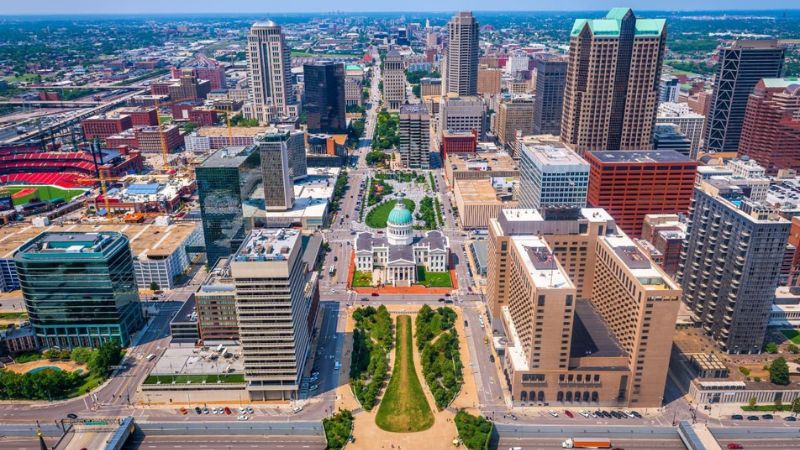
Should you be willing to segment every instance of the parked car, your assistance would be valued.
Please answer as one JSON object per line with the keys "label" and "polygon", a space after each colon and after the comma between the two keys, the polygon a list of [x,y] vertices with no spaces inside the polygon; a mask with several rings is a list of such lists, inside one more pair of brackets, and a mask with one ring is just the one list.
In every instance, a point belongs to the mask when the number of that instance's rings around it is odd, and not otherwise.
{"label": "parked car", "polygon": [[756,421],[760,420],[758,416],[752,415],[750,416],[748,416],[747,419],[749,421]]}
{"label": "parked car", "polygon": [[728,449],[742,449],[744,448],[741,444],[737,443],[728,443],[727,446]]}
{"label": "parked car", "polygon": [[741,415],[739,414],[735,414],[731,416],[732,421],[733,420],[742,420],[745,418]]}
{"label": "parked car", "polygon": [[574,416],[572,412],[568,410],[564,410],[564,414],[568,417],[571,418],[575,417]]}
{"label": "parked car", "polygon": [[494,363],[495,362],[495,358],[494,355],[490,354],[489,357],[490,362]]}
{"label": "parked car", "polygon": [[226,406],[224,409],[225,414],[227,415],[231,415],[232,413],[232,412],[230,408]]}
{"label": "parked car", "polygon": [[552,410],[549,410],[548,413],[553,417],[557,417],[559,416],[558,413]]}
{"label": "parked car", "polygon": [[794,416],[788,416],[784,418],[784,421],[792,422],[796,422],[797,420],[798,419]]}
{"label": "parked car", "polygon": [[642,415],[636,411],[631,411],[631,413],[633,416],[633,417],[641,419],[642,417]]}
{"label": "parked car", "polygon": [[774,419],[774,416],[771,414],[767,414],[769,413],[761,415],[763,416],[760,417],[765,420],[770,420]]}
{"label": "parked car", "polygon": [[182,415],[186,415],[188,411],[187,410],[185,407],[181,407],[179,410],[180,414]]}

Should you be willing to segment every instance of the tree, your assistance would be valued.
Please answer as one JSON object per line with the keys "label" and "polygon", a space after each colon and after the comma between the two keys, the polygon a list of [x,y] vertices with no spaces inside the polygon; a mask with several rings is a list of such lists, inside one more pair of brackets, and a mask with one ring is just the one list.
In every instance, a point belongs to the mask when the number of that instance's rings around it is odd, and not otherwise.
{"label": "tree", "polygon": [[184,132],[186,133],[190,133],[197,129],[199,127],[198,124],[191,122],[187,122],[184,126]]}
{"label": "tree", "polygon": [[771,354],[776,354],[778,350],[778,345],[774,342],[768,342],[765,347],[765,351]]}
{"label": "tree", "polygon": [[789,370],[788,365],[783,357],[780,357],[773,361],[769,368],[770,380],[773,384],[782,385],[788,385],[790,381],[789,378]]}
{"label": "tree", "polygon": [[109,340],[100,345],[97,349],[96,352],[90,360],[88,366],[91,372],[103,378],[107,377],[110,371],[110,367],[119,363],[122,358],[122,350],[120,344],[115,340]]}
{"label": "tree", "polygon": [[754,407],[755,406],[757,402],[757,398],[754,396],[753,396],[748,400],[748,404],[750,407]]}
{"label": "tree", "polygon": [[789,345],[788,343],[787,349],[790,353],[795,354],[799,353],[800,352],[800,348],[796,345],[792,343],[790,343]]}
{"label": "tree", "polygon": [[151,282],[149,287],[151,291],[156,291],[160,290],[160,287],[158,283],[154,281],[152,282]]}
{"label": "tree", "polygon": [[791,412],[795,413],[796,414],[800,413],[800,397],[796,397],[793,401],[791,405]]}

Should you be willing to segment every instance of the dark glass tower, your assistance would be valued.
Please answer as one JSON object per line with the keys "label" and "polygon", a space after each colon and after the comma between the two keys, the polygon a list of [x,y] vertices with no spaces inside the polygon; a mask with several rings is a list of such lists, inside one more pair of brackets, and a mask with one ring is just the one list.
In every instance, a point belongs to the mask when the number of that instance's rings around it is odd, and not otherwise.
{"label": "dark glass tower", "polygon": [[260,159],[257,145],[222,148],[211,155],[195,170],[202,220],[207,260],[209,267],[213,267],[220,258],[229,256],[237,250],[246,234],[245,223],[243,218],[242,203],[261,182]]}
{"label": "dark glass tower", "polygon": [[329,61],[322,61],[312,64],[304,64],[304,73],[305,95],[304,110],[307,117],[308,133],[320,133],[341,134],[347,132],[345,113],[345,72],[343,64]]}
{"label": "dark glass tower", "polygon": [[536,60],[535,65],[537,71],[536,84],[536,94],[534,101],[533,134],[547,134],[560,135],[564,93],[568,65],[566,60],[554,58]]}
{"label": "dark glass tower", "polygon": [[720,50],[719,61],[719,68],[716,75],[714,89],[706,124],[705,132],[706,152],[737,152],[748,100],[757,82],[763,78],[780,78],[784,62],[784,49],[778,46],[776,40],[741,40],[734,41]]}
{"label": "dark glass tower", "polygon": [[95,347],[108,340],[116,340],[123,346],[131,345],[130,336],[144,324],[134,272],[132,256],[128,240],[122,233],[105,231],[100,233],[45,232],[23,245],[14,257],[26,308],[37,336],[49,347],[56,346],[67,348],[82,346]]}

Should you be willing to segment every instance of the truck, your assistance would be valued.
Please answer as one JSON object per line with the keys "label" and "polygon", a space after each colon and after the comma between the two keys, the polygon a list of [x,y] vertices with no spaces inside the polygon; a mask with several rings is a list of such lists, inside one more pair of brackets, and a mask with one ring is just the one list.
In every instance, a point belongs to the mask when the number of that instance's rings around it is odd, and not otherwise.
{"label": "truck", "polygon": [[611,448],[611,443],[610,439],[604,438],[580,438],[576,437],[574,438],[569,438],[562,443],[562,448],[571,449],[576,448],[580,448],[603,449]]}

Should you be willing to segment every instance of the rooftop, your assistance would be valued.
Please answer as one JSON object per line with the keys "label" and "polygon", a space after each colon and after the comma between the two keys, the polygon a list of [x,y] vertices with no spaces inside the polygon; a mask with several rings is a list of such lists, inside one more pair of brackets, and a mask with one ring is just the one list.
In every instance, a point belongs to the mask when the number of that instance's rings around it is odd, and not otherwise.
{"label": "rooftop", "polygon": [[[621,21],[629,12],[633,14],[629,8],[614,8],[609,11],[605,18],[595,19],[577,19],[575,22],[571,31],[571,36],[575,36],[579,35],[585,26],[588,26],[593,35],[605,37],[616,37],[620,35],[621,29]],[[662,34],[666,23],[666,19],[647,19],[635,18],[635,36],[658,36]]]}
{"label": "rooftop", "polygon": [[587,162],[575,152],[561,145],[557,146],[553,145],[535,145],[522,143],[522,151],[528,153],[535,161],[547,166],[583,166],[588,173],[589,167]]}
{"label": "rooftop", "polygon": [[44,232],[100,233],[119,232],[125,234],[128,238],[133,256],[141,259],[166,257],[170,255],[190,237],[197,229],[197,223],[179,222],[167,226],[152,224],[106,224],[98,225],[84,224],[60,226],[52,226],[45,228],[34,227],[29,225],[21,226],[7,226],[0,228],[0,258],[5,259],[11,258],[16,250],[26,242]]}
{"label": "rooftop", "polygon": [[235,168],[240,166],[258,147],[251,145],[249,146],[234,146],[228,147],[218,150],[207,157],[199,167],[206,168]]}
{"label": "rooftop", "polygon": [[482,152],[480,153],[471,153],[467,154],[461,153],[448,153],[446,160],[447,166],[454,171],[514,171],[518,170],[518,166],[512,157],[505,152]]}
{"label": "rooftop", "polygon": [[556,288],[575,289],[573,285],[565,271],[561,268],[556,259],[543,239],[538,236],[513,236],[512,241],[517,250],[536,287],[539,288]]}
{"label": "rooftop", "polygon": [[[191,347],[171,347],[167,348],[152,370],[150,375],[194,375],[234,373],[241,373],[245,369],[240,346],[227,346],[218,351],[219,347],[210,348],[206,347],[201,348]],[[224,355],[230,355],[227,359]]]}
{"label": "rooftop", "polygon": [[54,231],[42,233],[23,247],[24,254],[47,254],[51,255],[62,254],[104,254],[106,250],[120,239],[120,234],[109,232],[77,232]]}
{"label": "rooftop", "polygon": [[492,180],[487,177],[482,179],[458,179],[454,181],[454,188],[456,193],[456,197],[460,197],[465,204],[472,203],[487,203],[506,204],[507,202],[498,197],[498,192],[493,185]]}
{"label": "rooftop", "polygon": [[293,248],[299,241],[300,235],[299,231],[292,229],[259,229],[250,233],[239,249],[234,257],[234,261],[280,261],[287,260]]}
{"label": "rooftop", "polygon": [[659,150],[655,151],[612,151],[586,152],[603,163],[617,163],[621,164],[634,163],[696,163],[687,156],[672,150]]}
{"label": "rooftop", "polygon": [[194,296],[190,296],[183,304],[180,309],[175,315],[170,323],[197,323],[197,314],[195,308],[195,301]]}

